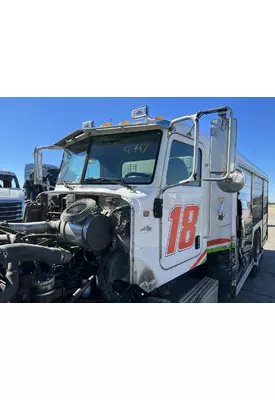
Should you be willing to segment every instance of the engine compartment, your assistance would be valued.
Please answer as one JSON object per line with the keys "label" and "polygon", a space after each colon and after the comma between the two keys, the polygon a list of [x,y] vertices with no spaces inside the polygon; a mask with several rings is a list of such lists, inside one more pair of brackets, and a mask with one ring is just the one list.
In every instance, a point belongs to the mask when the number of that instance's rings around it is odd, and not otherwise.
{"label": "engine compartment", "polygon": [[131,212],[130,205],[119,196],[101,195],[91,195],[84,192],[73,193],[51,191],[41,193],[36,200],[27,204],[22,223],[4,222],[0,223],[0,302],[60,302],[133,301],[133,292],[139,291],[130,284],[130,273],[129,252],[130,246]]}

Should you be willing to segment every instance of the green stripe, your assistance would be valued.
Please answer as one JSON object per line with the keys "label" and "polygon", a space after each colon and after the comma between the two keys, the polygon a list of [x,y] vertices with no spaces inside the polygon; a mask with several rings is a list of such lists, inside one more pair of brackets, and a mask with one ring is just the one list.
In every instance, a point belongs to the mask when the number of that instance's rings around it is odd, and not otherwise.
{"label": "green stripe", "polygon": [[221,246],[219,246],[212,248],[207,248],[207,252],[208,254],[211,253],[222,251],[228,250],[231,246],[231,248],[235,248],[235,242],[230,242],[232,243],[225,244]]}
{"label": "green stripe", "polygon": [[207,255],[206,255],[203,260],[198,264],[201,265],[207,261]]}

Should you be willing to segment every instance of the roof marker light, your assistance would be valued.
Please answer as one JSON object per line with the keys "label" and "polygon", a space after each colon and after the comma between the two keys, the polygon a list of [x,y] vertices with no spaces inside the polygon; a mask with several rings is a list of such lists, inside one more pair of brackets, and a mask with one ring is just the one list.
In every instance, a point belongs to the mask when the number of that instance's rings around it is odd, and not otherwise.
{"label": "roof marker light", "polygon": [[83,131],[85,129],[92,129],[94,126],[94,121],[92,120],[88,121],[82,123],[82,127]]}
{"label": "roof marker light", "polygon": [[138,108],[132,109],[131,114],[131,118],[134,119],[144,118],[148,117],[149,109],[150,108],[146,105]]}
{"label": "roof marker light", "polygon": [[157,120],[163,120],[165,119],[161,116],[157,116],[157,117],[153,119]]}
{"label": "roof marker light", "polygon": [[109,127],[113,125],[109,122],[110,123],[104,123],[99,126],[101,127]]}
{"label": "roof marker light", "polygon": [[121,125],[128,125],[131,123],[127,120],[123,120],[125,121],[122,121],[118,124]]}

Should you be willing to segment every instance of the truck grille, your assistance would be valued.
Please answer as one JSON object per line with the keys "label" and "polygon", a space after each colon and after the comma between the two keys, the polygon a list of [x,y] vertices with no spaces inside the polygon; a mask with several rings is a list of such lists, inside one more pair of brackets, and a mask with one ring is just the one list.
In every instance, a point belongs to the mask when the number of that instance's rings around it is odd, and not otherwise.
{"label": "truck grille", "polygon": [[22,203],[20,202],[0,202],[0,221],[12,221],[21,220],[22,218]]}

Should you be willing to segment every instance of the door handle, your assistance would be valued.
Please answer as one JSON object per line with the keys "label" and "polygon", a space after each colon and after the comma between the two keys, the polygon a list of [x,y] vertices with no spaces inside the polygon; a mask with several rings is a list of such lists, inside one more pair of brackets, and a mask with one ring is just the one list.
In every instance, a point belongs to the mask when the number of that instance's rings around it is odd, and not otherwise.
{"label": "door handle", "polygon": [[195,238],[195,249],[199,249],[200,247],[200,235],[197,235]]}

